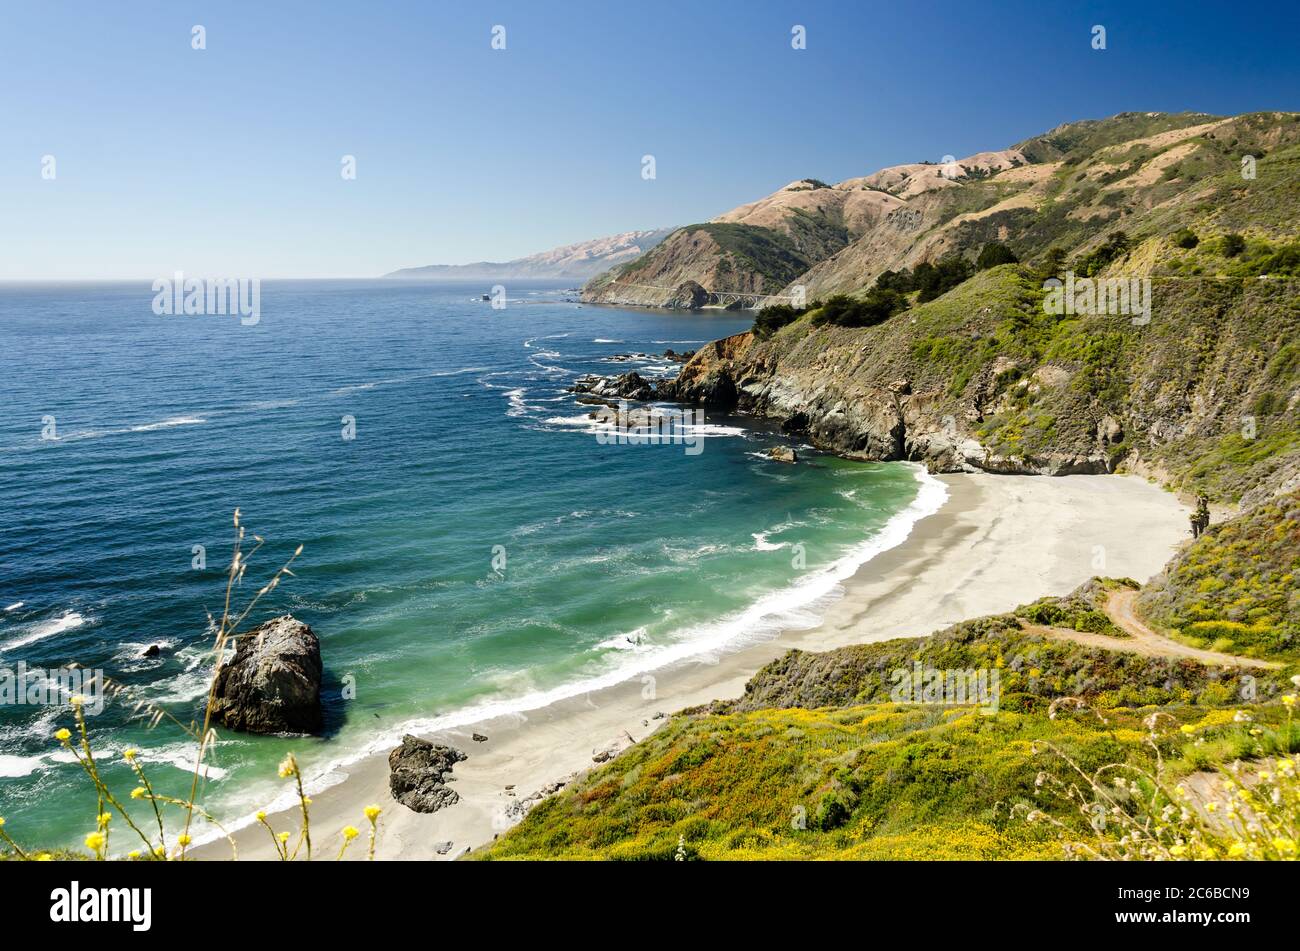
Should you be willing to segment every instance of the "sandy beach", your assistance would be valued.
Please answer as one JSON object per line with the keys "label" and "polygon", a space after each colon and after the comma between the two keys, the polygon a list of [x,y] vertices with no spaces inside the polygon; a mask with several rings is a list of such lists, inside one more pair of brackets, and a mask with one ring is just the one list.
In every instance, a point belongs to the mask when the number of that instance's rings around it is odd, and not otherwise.
{"label": "sandy beach", "polygon": [[[941,510],[917,523],[905,541],[861,566],[816,627],[784,633],[770,641],[661,668],[650,678],[641,678],[542,708],[426,737],[462,749],[470,758],[455,767],[453,786],[461,798],[457,804],[430,815],[416,814],[390,799],[386,757],[373,756],[346,768],[347,779],[313,796],[312,825],[320,856],[333,858],[343,825],[365,826],[362,809],[373,802],[383,808],[376,858],[404,860],[453,859],[487,842],[512,824],[507,809],[542,788],[593,767],[593,754],[643,738],[677,709],[742,694],[745,682],[764,664],[789,649],[821,650],[847,644],[931,633],[959,620],[1007,610],[1045,595],[1063,595],[1093,575],[1126,576],[1143,582],[1159,571],[1188,533],[1187,509],[1171,494],[1137,477],[1103,476],[1037,477],[966,474],[940,476],[949,494]],[[235,832],[241,859],[275,857],[265,830],[254,826]],[[222,839],[195,851],[198,858],[229,858],[229,844]],[[276,828],[296,829],[294,814],[271,817]],[[351,859],[365,858],[364,839],[353,846]],[[475,743],[472,731],[489,738]]]}

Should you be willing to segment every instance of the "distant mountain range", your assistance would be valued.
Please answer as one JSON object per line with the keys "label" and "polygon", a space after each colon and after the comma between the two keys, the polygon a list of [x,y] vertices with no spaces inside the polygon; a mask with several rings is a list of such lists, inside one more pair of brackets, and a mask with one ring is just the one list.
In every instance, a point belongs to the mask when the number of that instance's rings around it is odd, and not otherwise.
{"label": "distant mountain range", "polygon": [[676,229],[666,228],[657,230],[633,231],[573,244],[504,262],[480,262],[462,265],[431,265],[399,269],[383,276],[400,279],[507,279],[534,278],[587,280],[615,266],[635,259],[655,247]]}

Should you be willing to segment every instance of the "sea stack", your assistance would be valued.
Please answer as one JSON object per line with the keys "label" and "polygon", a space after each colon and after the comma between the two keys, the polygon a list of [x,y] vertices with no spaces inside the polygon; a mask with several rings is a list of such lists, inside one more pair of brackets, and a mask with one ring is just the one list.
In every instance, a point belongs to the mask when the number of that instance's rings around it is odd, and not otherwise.
{"label": "sea stack", "polygon": [[322,667],[319,640],[309,626],[289,614],[269,621],[236,639],[234,655],[220,666],[215,680],[212,712],[216,721],[231,729],[253,733],[313,733],[320,729],[322,722],[320,694]]}

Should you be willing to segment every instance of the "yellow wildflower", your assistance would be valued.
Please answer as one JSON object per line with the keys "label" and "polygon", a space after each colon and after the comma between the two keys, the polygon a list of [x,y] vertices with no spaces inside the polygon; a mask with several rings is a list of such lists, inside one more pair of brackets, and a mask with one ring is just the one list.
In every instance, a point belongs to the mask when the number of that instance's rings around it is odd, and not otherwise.
{"label": "yellow wildflower", "polygon": [[63,728],[54,733],[54,735],[57,740],[65,742],[69,740],[71,736],[70,730]]}
{"label": "yellow wildflower", "polygon": [[133,748],[131,749],[127,749],[123,754],[124,759],[129,762],[133,762],[138,755],[138,750]]}
{"label": "yellow wildflower", "polygon": [[376,821],[382,811],[380,807],[373,805],[365,807],[364,812],[367,819],[372,823]]}
{"label": "yellow wildflower", "polygon": [[192,840],[191,836],[187,834],[182,834],[177,837],[177,841],[180,846],[185,847],[191,844]]}
{"label": "yellow wildflower", "polygon": [[1240,857],[1248,852],[1245,844],[1241,842],[1233,842],[1228,849],[1228,855],[1233,858]]}
{"label": "yellow wildflower", "polygon": [[342,831],[344,838],[349,841],[355,838],[360,834],[358,829],[350,825],[345,827]]}
{"label": "yellow wildflower", "polygon": [[1278,837],[1273,839],[1273,846],[1280,852],[1284,854],[1295,854],[1297,850],[1297,845],[1294,839]]}
{"label": "yellow wildflower", "polygon": [[134,860],[139,859],[142,855],[141,850],[133,850],[128,853],[128,858]]}
{"label": "yellow wildflower", "polygon": [[97,852],[105,846],[105,838],[101,832],[95,832],[86,836],[84,842],[87,848]]}
{"label": "yellow wildflower", "polygon": [[136,800],[144,798],[147,792],[144,787],[137,787],[131,791],[130,796],[131,798]]}
{"label": "yellow wildflower", "polygon": [[264,811],[260,810],[255,814],[255,818],[260,822],[265,822],[268,814]]}

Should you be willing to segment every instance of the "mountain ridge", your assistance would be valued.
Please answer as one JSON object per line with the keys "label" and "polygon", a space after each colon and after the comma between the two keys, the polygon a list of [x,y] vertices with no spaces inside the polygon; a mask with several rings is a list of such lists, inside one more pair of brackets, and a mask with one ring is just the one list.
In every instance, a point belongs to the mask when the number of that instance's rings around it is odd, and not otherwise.
{"label": "mountain ridge", "polygon": [[403,268],[387,273],[382,277],[392,279],[503,279],[536,278],[585,280],[623,261],[633,259],[651,249],[675,229],[663,228],[649,230],[631,231],[575,243],[504,262],[476,262],[460,265],[431,265]]}

